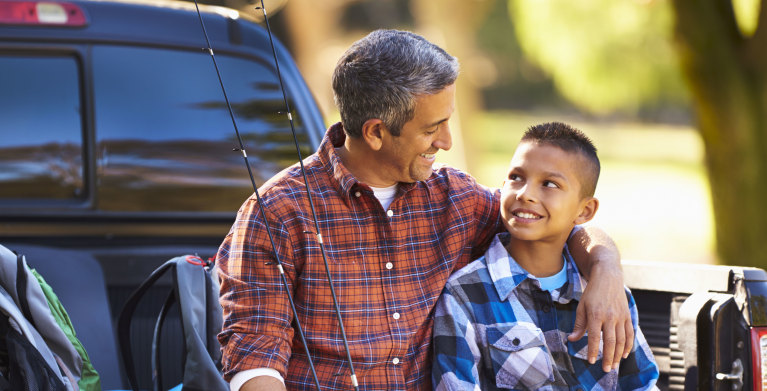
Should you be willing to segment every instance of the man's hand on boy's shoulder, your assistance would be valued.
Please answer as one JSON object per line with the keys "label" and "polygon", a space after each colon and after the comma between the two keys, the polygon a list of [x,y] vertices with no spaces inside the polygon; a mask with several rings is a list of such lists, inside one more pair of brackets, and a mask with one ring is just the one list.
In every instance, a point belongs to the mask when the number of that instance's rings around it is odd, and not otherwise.
{"label": "man's hand on boy's shoulder", "polygon": [[[605,232],[595,227],[584,227],[572,235],[568,243],[572,253],[582,272],[589,282],[584,291],[576,311],[576,318],[573,331],[567,338],[571,341],[578,341],[588,332],[588,356],[591,363],[596,362],[601,336],[603,341],[602,358],[603,371],[607,372],[617,367],[621,359],[627,357],[633,348],[634,331],[625,291],[623,277],[620,265],[620,257],[617,247]],[[577,261],[586,257],[592,261],[585,264]],[[581,267],[586,264],[588,268]]]}
{"label": "man's hand on boy's shoulder", "polygon": [[[632,349],[634,338],[634,332],[627,300],[621,278],[602,278],[595,276],[592,281],[587,285],[576,311],[576,318],[573,332],[568,336],[568,340],[573,341],[581,339],[587,331],[588,335],[588,352],[589,362],[595,363],[598,355],[601,334],[603,342],[603,350],[602,365],[605,372],[618,368],[620,360],[628,356]],[[616,281],[620,281],[618,293],[614,293]]]}

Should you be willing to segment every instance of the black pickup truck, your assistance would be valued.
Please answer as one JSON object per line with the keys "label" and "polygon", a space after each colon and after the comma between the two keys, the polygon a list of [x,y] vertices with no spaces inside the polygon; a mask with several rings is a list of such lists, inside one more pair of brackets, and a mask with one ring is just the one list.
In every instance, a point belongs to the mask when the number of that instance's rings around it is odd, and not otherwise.
{"label": "black pickup truck", "polygon": [[[59,259],[56,291],[101,283],[81,280],[65,261],[82,257],[94,259],[104,277],[103,300],[113,321],[130,293],[162,262],[178,255],[196,253],[203,257],[213,256],[241,203],[252,191],[241,154],[231,151],[238,146],[194,4],[174,1],[130,2],[112,1],[0,1],[0,244],[22,252]],[[625,278],[638,303],[640,322],[661,369],[660,390],[767,390],[767,273],[760,269],[625,261]],[[297,160],[292,137],[284,112],[282,97],[266,31],[251,17],[228,8],[204,6],[201,10],[258,184]],[[314,100],[286,49],[277,42],[277,53],[304,157],[316,149],[325,127]],[[127,388],[114,344],[114,330],[108,328],[81,336],[106,389]],[[136,337],[135,355],[146,357],[158,304],[162,301],[158,295],[133,325]],[[141,387],[150,388],[149,363],[139,362]],[[164,372],[165,384],[178,384],[180,368]],[[80,299],[61,295],[64,306],[77,306]],[[76,329],[85,321],[72,316]]]}

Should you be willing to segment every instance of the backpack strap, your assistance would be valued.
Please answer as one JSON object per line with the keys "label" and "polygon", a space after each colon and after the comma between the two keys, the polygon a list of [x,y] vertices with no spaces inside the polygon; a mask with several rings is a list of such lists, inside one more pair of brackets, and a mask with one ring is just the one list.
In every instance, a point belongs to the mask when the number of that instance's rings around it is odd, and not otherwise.
{"label": "backpack strap", "polygon": [[20,254],[16,254],[17,260],[16,286],[19,308],[26,319],[36,328],[35,322],[31,312],[27,294],[28,280],[24,260],[24,256]]}
{"label": "backpack strap", "polygon": [[220,332],[223,320],[221,307],[218,300],[219,291],[217,279],[205,265],[190,260],[185,257],[180,257],[175,259],[177,263],[176,271],[177,283],[175,288],[178,293],[177,297],[180,311],[186,351],[184,365],[184,386],[190,389],[219,390],[229,390],[228,386],[220,372],[220,346],[215,336]]}
{"label": "backpack strap", "polygon": [[154,285],[159,278],[163,276],[166,271],[175,267],[175,262],[171,261],[166,262],[158,268],[153,271],[150,275],[133,293],[128,299],[123,307],[118,318],[118,340],[127,378],[133,390],[138,391],[139,389],[131,346],[131,340],[130,335],[133,316],[138,304],[150,287]]}
{"label": "backpack strap", "polygon": [[152,374],[156,390],[164,390],[165,388],[162,381],[163,377],[163,361],[160,354],[162,343],[162,330],[169,310],[177,301],[177,296],[176,289],[172,289],[168,294],[157,317],[152,340]]}
{"label": "backpack strap", "polygon": [[184,340],[182,346],[183,351],[180,358],[183,366],[183,389],[197,390],[228,391],[229,387],[221,375],[220,348],[216,336],[220,330],[223,321],[221,307],[218,301],[218,285],[216,277],[207,268],[205,263],[196,261],[198,258],[191,256],[182,256],[171,259],[154,271],[134,292],[125,304],[118,319],[118,329],[119,343],[127,376],[133,390],[138,391],[138,384],[130,340],[130,331],[133,314],[139,302],[148,290],[167,271],[172,269],[172,288],[161,309],[156,321],[152,346],[152,355],[155,389],[160,389],[162,373],[161,349],[162,329],[169,309],[174,303],[178,305],[181,322],[181,328]]}

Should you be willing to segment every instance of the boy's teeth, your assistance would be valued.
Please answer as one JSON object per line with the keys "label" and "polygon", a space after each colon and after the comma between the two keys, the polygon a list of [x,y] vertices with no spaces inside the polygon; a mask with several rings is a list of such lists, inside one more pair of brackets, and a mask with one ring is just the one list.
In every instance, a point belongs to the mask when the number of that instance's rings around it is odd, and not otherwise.
{"label": "boy's teeth", "polygon": [[532,219],[537,218],[537,216],[531,213],[521,212],[519,212],[515,214],[519,217],[527,219]]}

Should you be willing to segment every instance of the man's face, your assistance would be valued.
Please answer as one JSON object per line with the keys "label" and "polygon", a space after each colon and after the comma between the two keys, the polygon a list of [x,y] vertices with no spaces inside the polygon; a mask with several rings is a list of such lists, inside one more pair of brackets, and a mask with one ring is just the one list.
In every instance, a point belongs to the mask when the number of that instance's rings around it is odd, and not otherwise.
{"label": "man's face", "polygon": [[383,178],[391,185],[400,182],[411,183],[429,178],[432,172],[432,167],[438,150],[449,150],[452,144],[448,121],[454,110],[455,85],[453,84],[435,94],[418,96],[416,103],[413,119],[404,124],[399,136],[390,136],[385,138],[381,150],[383,157],[380,170]]}
{"label": "man's face", "polygon": [[575,224],[586,203],[592,197],[582,197],[580,179],[577,170],[582,167],[582,157],[574,153],[567,152],[555,146],[530,142],[522,142],[518,147],[512,159],[508,173],[501,192],[501,213],[504,224],[513,237],[520,240],[556,241],[565,239]]}

